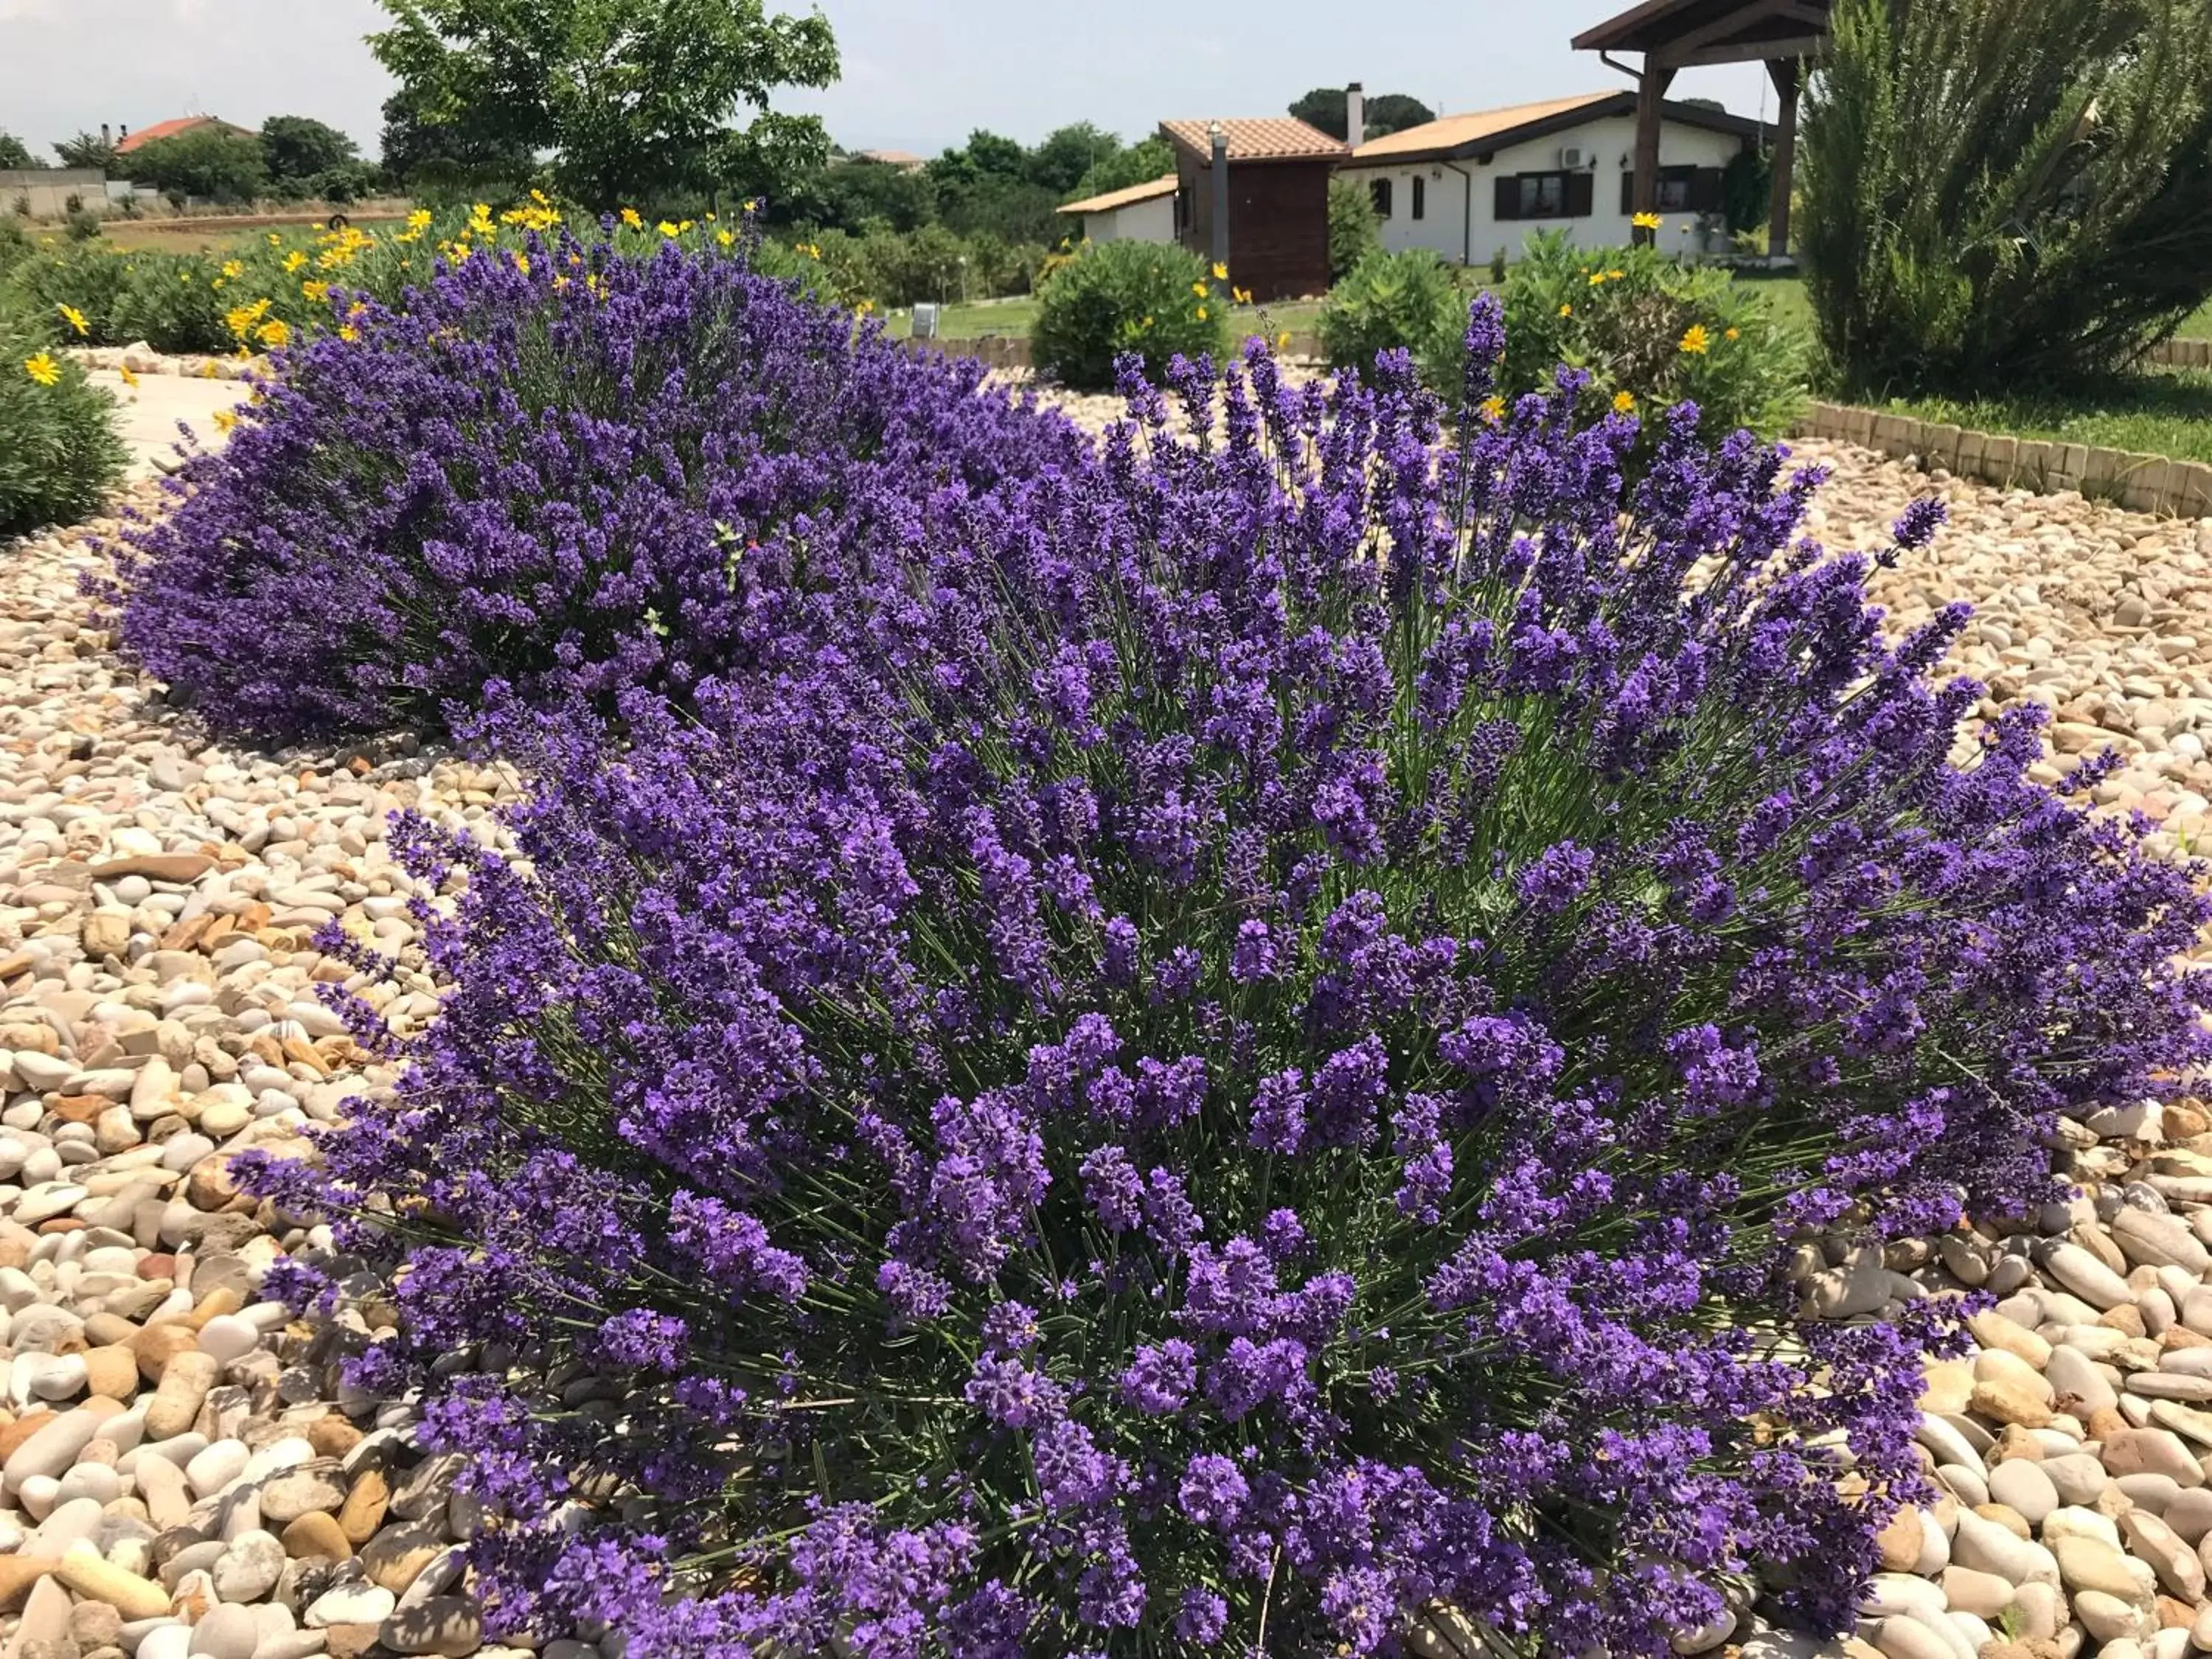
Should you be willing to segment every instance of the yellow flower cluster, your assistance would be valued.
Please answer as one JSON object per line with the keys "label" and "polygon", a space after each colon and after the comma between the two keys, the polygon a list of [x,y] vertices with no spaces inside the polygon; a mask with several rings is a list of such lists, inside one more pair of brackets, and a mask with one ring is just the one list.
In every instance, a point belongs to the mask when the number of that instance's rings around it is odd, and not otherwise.
{"label": "yellow flower cluster", "polygon": [[61,378],[60,365],[50,353],[42,350],[24,360],[24,368],[29,378],[40,386],[51,387],[58,384]]}

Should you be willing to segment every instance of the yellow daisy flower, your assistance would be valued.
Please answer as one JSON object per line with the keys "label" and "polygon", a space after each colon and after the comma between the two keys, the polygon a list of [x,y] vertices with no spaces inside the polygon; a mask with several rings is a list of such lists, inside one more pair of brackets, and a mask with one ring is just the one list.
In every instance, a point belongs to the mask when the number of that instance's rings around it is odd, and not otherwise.
{"label": "yellow daisy flower", "polygon": [[307,265],[309,258],[305,252],[296,249],[286,256],[282,266],[287,274],[294,274]]}
{"label": "yellow daisy flower", "polygon": [[272,349],[283,347],[289,343],[290,336],[289,325],[280,319],[272,319],[263,324],[258,331],[258,337],[264,345]]}
{"label": "yellow daisy flower", "polygon": [[1641,212],[1634,215],[1631,222],[1636,229],[1642,230],[1656,231],[1662,228],[1663,221],[1662,216],[1655,212]]}
{"label": "yellow daisy flower", "polygon": [[89,333],[88,319],[81,311],[70,305],[64,303],[58,305],[58,313],[80,337],[86,336]]}
{"label": "yellow daisy flower", "polygon": [[1709,352],[1711,346],[1711,337],[1703,325],[1692,325],[1686,332],[1680,342],[1679,349],[1683,353],[1692,355],[1704,355]]}
{"label": "yellow daisy flower", "polygon": [[1740,339],[1740,331],[1733,326],[1725,331],[1723,338],[1732,342]]}
{"label": "yellow daisy flower", "polygon": [[1636,407],[1636,401],[1632,394],[1623,389],[1615,394],[1612,405],[1617,413],[1626,414],[1633,413]]}
{"label": "yellow daisy flower", "polygon": [[1212,273],[1215,281],[1224,282],[1228,280],[1229,271],[1226,264],[1217,262],[1212,267]]}
{"label": "yellow daisy flower", "polygon": [[228,433],[237,424],[238,416],[234,410],[222,410],[215,411],[212,417],[215,424],[219,430]]}
{"label": "yellow daisy flower", "polygon": [[60,366],[50,354],[43,350],[24,360],[25,371],[33,380],[44,386],[53,386],[61,378]]}
{"label": "yellow daisy flower", "polygon": [[221,269],[222,276],[228,279],[235,279],[243,274],[243,264],[236,260],[230,260],[224,263]]}
{"label": "yellow daisy flower", "polygon": [[1201,282],[1192,283],[1192,291],[1194,295],[1201,297],[1205,296],[1209,291],[1207,285]]}
{"label": "yellow daisy flower", "polygon": [[1492,423],[1495,423],[1503,418],[1505,410],[1505,404],[1503,397],[1492,396],[1483,402],[1479,407],[1482,418]]}
{"label": "yellow daisy flower", "polygon": [[1571,303],[1562,303],[1558,314],[1562,318],[1567,318],[1572,315],[1573,308]]}
{"label": "yellow daisy flower", "polygon": [[326,301],[331,286],[327,281],[310,280],[302,283],[301,287],[303,296],[314,302]]}
{"label": "yellow daisy flower", "polygon": [[722,248],[728,249],[733,246],[735,238],[732,233],[726,228],[716,232],[716,240]]}
{"label": "yellow daisy flower", "polygon": [[340,338],[349,343],[357,342],[361,337],[360,331],[349,324],[340,325],[337,332]]}
{"label": "yellow daisy flower", "polygon": [[137,373],[126,365],[118,367],[118,374],[125,386],[134,388],[139,385],[140,378]]}
{"label": "yellow daisy flower", "polygon": [[643,220],[635,209],[626,207],[621,210],[620,219],[622,223],[630,228],[642,228]]}

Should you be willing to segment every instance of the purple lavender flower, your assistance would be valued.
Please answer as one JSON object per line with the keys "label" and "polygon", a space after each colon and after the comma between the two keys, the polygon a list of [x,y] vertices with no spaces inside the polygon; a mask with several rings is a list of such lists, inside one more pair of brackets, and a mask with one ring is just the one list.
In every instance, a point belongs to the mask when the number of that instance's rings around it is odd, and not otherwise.
{"label": "purple lavender flower", "polygon": [[[1298,388],[1255,352],[1220,392],[1223,438],[1178,438],[1155,393],[1092,453],[1011,404],[905,398],[905,370],[836,334],[834,374],[799,365],[822,331],[799,315],[794,345],[738,331],[699,381],[753,412],[669,411],[670,455],[622,409],[515,425],[524,519],[455,503],[436,465],[399,470],[363,514],[383,536],[416,503],[467,597],[452,679],[410,645],[396,686],[320,664],[316,725],[476,692],[484,616],[535,640],[533,619],[607,586],[605,627],[567,623],[487,723],[542,782],[514,817],[516,864],[414,818],[390,832],[413,869],[455,890],[428,950],[453,990],[396,1095],[325,1136],[319,1174],[262,1157],[244,1177],[294,1206],[320,1184],[343,1253],[386,1274],[399,1328],[351,1363],[379,1388],[418,1388],[434,1443],[463,1451],[502,1521],[471,1543],[471,1565],[518,1628],[605,1619],[638,1659],[849,1645],[885,1659],[1191,1650],[1267,1628],[1269,1651],[1382,1653],[1436,1600],[1532,1650],[1653,1656],[1755,1562],[1789,1565],[1788,1612],[1830,1632],[1853,1619],[1887,1506],[1918,1494],[1919,1356],[1955,1331],[1956,1306],[1930,1300],[1889,1323],[1801,1324],[1785,1269],[1794,1237],[1843,1221],[1876,1243],[2054,1199],[2042,1141],[2059,1115],[2166,1091],[2207,1056],[2202,980],[2173,966],[2209,916],[2191,870],[2150,855],[2136,830],[2036,786],[2033,719],[1993,722],[1971,768],[1950,757],[1979,693],[1934,679],[1957,617],[1891,642],[1865,598],[1873,559],[1814,549],[1798,532],[1816,480],[1746,437],[1702,444],[1692,410],[1643,434],[1575,421],[1576,377],[1489,422],[1455,422],[1389,361],[1370,380]],[[574,320],[585,360],[649,378],[694,300],[681,273],[612,272],[623,325]],[[704,514],[766,532],[732,567],[708,560],[667,637],[636,620],[662,590],[617,558],[700,535]],[[328,366],[334,386],[410,386],[447,343],[407,336]],[[252,520],[236,502],[192,524],[193,547],[282,548],[321,516]],[[354,429],[274,411],[238,459],[267,483],[285,437]],[[228,669],[207,693],[240,720],[279,701]],[[489,407],[505,395],[500,340],[463,337]],[[508,278],[470,277],[453,303],[495,320]],[[461,456],[416,414],[361,427]],[[1484,388],[1498,321],[1486,302],[1470,320]],[[1194,368],[1170,389],[1203,417],[1217,393]],[[580,1492],[623,1494],[579,1532]],[[446,579],[407,588],[440,618]]]}

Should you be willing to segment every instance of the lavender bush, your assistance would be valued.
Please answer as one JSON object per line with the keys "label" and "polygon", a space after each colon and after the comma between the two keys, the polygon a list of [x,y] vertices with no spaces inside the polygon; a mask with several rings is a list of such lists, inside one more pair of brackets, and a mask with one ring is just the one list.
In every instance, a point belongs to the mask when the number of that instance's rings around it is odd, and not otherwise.
{"label": "lavender bush", "polygon": [[863,480],[891,474],[909,494],[988,489],[1010,469],[1073,464],[1080,445],[1073,428],[979,392],[980,368],[909,357],[869,326],[730,258],[665,247],[654,257],[532,235],[525,245],[447,265],[399,310],[338,294],[342,330],[280,356],[280,371],[219,454],[195,459],[174,483],[179,504],[133,534],[119,558],[123,638],[152,672],[183,690],[216,726],[279,739],[441,723],[450,703],[472,707],[492,681],[520,682],[535,695],[602,697],[632,682],[683,690],[703,673],[749,662],[750,643],[787,621],[782,608],[842,585],[840,562],[879,537],[840,515],[880,495]]}
{"label": "lavender bush", "polygon": [[[325,1169],[263,1164],[252,1178],[290,1204],[334,1203],[400,1322],[354,1363],[362,1387],[422,1389],[428,1441],[471,1455],[466,1480],[493,1517],[472,1547],[499,1626],[611,1622],[634,1659],[756,1652],[927,1656],[1389,1653],[1439,1603],[1513,1650],[1663,1655],[1669,1628],[1711,1620],[1729,1574],[1766,1570],[1810,1625],[1845,1625],[1888,1506],[1917,1494],[1917,1354],[1948,1329],[1932,1303],[1899,1322],[1801,1322],[1784,1264],[1793,1240],[1828,1228],[1876,1241],[2051,1198],[2040,1139],[2055,1115],[2137,1095],[2203,1057],[2195,984],[2169,965],[2208,914],[2185,870],[2147,858],[2136,832],[2031,785],[2034,714],[2010,714],[1954,756],[1976,688],[1930,678],[1964,611],[1887,644],[1863,591],[1872,562],[1796,538],[1819,474],[1742,435],[1707,452],[1678,410],[1642,483],[1621,483],[1634,421],[1575,428],[1577,379],[1448,437],[1402,353],[1368,383],[1292,389],[1259,354],[1226,384],[1224,441],[1177,441],[1145,388],[1093,466],[1033,469],[940,511],[884,501],[900,539],[768,672],[702,683],[685,710],[629,689],[618,744],[590,717],[528,714],[499,728],[546,781],[518,821],[523,866],[412,823],[400,833],[419,869],[459,877],[453,909],[422,908],[455,994],[394,1101],[330,1138]],[[1470,325],[1468,405],[1480,404],[1501,343],[1489,300]],[[1924,544],[1939,515],[1918,507],[1883,561]],[[1216,394],[1198,368],[1176,391],[1201,415]],[[292,1295],[356,1293],[295,1267]]]}

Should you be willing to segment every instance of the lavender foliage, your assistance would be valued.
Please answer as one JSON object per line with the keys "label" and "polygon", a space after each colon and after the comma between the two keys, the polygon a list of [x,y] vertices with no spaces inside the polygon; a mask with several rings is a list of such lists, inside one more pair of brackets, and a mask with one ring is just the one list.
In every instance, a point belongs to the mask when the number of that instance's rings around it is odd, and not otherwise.
{"label": "lavender foliage", "polygon": [[751,651],[785,626],[784,608],[842,586],[848,553],[879,545],[881,533],[844,515],[892,474],[910,491],[988,489],[1009,469],[1073,463],[1076,433],[979,388],[981,370],[962,361],[911,358],[879,331],[732,257],[703,257],[669,246],[650,258],[562,237],[470,257],[391,307],[366,296],[334,296],[344,327],[289,352],[222,452],[193,459],[172,484],[177,505],[125,538],[117,589],[124,642],[217,727],[280,741],[439,724],[496,682],[520,682],[533,696],[605,698],[631,683],[684,693],[703,675],[756,665]]}
{"label": "lavender foliage", "polygon": [[[329,1138],[325,1168],[261,1164],[264,1190],[347,1211],[343,1242],[383,1270],[400,1324],[355,1363],[365,1386],[421,1386],[431,1443],[462,1451],[491,1524],[472,1547],[499,1625],[606,1620],[640,1659],[757,1651],[979,1656],[1397,1651],[1425,1610],[1451,1606],[1504,1646],[1662,1656],[1669,1628],[1705,1622],[1727,1574],[1778,1567],[1807,1623],[1845,1626],[1888,1507],[1917,1493],[1917,1355],[1948,1334],[1942,1310],[1839,1327],[1801,1319],[1785,1266],[1794,1241],[1826,1229],[1879,1241],[2052,1198],[2041,1140],[2055,1116],[2154,1091],[2204,1056],[2197,983],[2171,965],[2208,916],[2188,871],[2147,855],[2139,831],[2035,786],[2032,711],[1961,738],[1978,689],[1934,677],[1963,611],[1892,642],[1864,593],[1872,562],[1800,538],[1819,474],[1741,434],[1708,451],[1677,410],[1647,477],[1623,483],[1634,422],[1577,428],[1574,383],[1449,433],[1401,355],[1329,389],[1291,387],[1258,352],[1226,384],[1219,440],[1173,436],[1164,398],[1142,386],[1095,463],[1012,469],[991,488],[926,502],[878,480],[885,556],[785,638],[773,668],[702,680],[684,708],[633,685],[619,726],[510,702],[491,725],[545,780],[518,820],[520,866],[416,821],[401,831],[417,868],[454,878],[450,907],[422,911],[455,994],[396,1099]],[[1469,326],[1470,408],[1499,349],[1486,301]],[[1217,397],[1198,368],[1173,392],[1203,414]]]}

